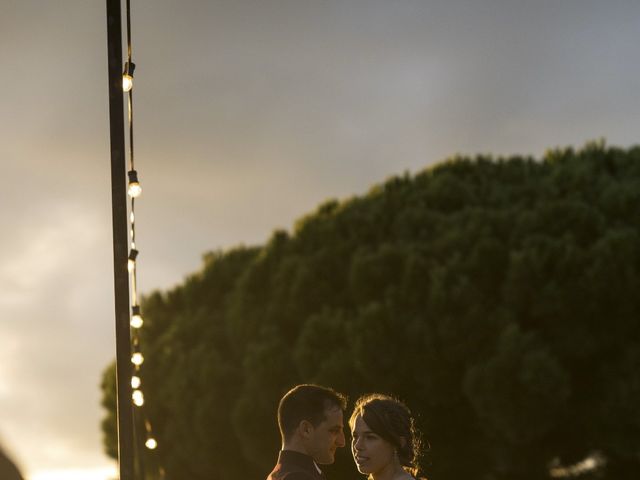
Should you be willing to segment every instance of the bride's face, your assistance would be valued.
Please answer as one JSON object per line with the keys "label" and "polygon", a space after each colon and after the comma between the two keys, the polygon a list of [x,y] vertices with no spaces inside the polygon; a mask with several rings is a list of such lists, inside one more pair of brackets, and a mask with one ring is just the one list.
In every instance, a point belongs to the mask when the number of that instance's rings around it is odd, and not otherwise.
{"label": "bride's face", "polygon": [[394,466],[394,447],[388,442],[372,431],[361,416],[357,416],[351,426],[352,432],[352,438],[351,447],[353,456],[359,472],[365,474],[375,474],[387,469],[392,469]]}

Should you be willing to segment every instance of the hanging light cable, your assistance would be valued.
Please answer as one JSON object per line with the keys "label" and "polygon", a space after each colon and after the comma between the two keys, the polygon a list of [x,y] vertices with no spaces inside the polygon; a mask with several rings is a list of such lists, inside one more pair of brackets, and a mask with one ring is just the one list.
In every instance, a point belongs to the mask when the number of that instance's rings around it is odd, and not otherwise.
{"label": "hanging light cable", "polygon": [[127,194],[130,198],[130,213],[129,217],[130,225],[130,246],[128,260],[128,269],[130,276],[130,286],[131,314],[130,318],[132,349],[131,361],[133,365],[134,372],[131,378],[132,396],[132,401],[136,408],[136,414],[142,419],[145,431],[145,447],[150,450],[154,450],[159,445],[153,434],[151,424],[145,413],[145,397],[141,388],[142,384],[141,367],[145,360],[140,349],[140,330],[144,323],[138,298],[137,268],[139,253],[136,242],[136,229],[135,200],[143,193],[134,161],[133,110],[133,97],[134,85],[133,76],[135,65],[132,60],[131,23],[130,17],[131,13],[130,0],[126,0],[126,23],[127,57],[123,71],[123,90],[127,93],[129,162]]}

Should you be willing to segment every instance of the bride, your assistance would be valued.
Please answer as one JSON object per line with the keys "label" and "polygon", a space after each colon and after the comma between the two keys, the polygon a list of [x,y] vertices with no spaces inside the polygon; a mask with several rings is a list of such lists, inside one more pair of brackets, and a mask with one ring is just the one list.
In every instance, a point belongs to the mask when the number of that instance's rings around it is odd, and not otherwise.
{"label": "bride", "polygon": [[418,471],[417,462],[420,452],[420,439],[414,425],[414,420],[408,408],[400,401],[387,395],[377,394],[370,394],[362,397],[357,400],[349,422],[352,433],[352,440],[351,447],[353,456],[359,472],[368,475],[370,480],[416,480]]}

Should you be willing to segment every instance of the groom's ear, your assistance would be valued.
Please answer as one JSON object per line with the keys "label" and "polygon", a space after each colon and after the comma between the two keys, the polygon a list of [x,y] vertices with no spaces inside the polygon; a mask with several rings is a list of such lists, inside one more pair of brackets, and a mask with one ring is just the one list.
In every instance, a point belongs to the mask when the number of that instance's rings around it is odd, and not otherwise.
{"label": "groom's ear", "polygon": [[302,420],[298,426],[298,430],[300,433],[304,438],[308,438],[312,435],[314,428],[311,422],[310,422],[306,420]]}

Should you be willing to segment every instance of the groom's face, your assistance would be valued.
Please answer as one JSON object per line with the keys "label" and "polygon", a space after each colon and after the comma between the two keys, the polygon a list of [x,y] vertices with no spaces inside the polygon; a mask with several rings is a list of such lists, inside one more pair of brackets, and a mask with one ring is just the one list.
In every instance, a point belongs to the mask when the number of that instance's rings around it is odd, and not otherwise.
{"label": "groom's face", "polygon": [[345,446],[345,438],[343,428],[343,412],[338,406],[334,406],[325,410],[325,419],[315,427],[313,427],[313,432],[310,438],[308,447],[309,453],[318,464],[332,464],[335,459],[335,453],[338,448]]}

